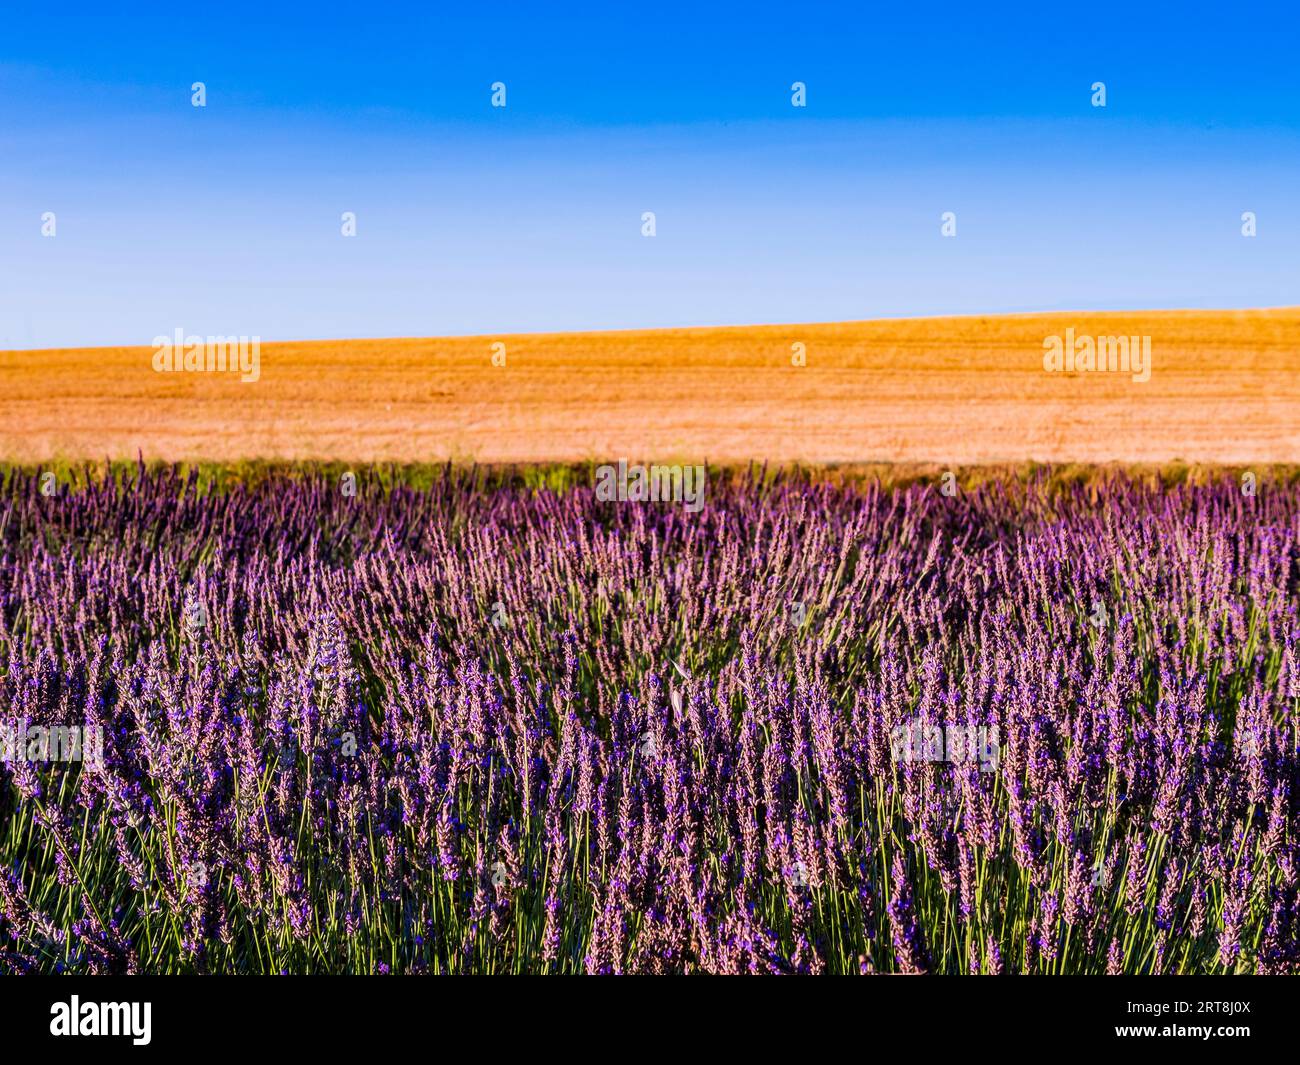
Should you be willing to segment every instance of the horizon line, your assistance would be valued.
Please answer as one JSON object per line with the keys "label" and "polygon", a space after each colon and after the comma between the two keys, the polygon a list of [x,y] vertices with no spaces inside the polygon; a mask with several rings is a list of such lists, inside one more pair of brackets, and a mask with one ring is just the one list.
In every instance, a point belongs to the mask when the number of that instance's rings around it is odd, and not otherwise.
{"label": "horizon line", "polygon": [[[889,322],[966,320],[984,318],[1039,318],[1070,315],[1112,316],[1173,315],[1201,314],[1205,315],[1300,312],[1300,303],[1271,306],[1201,308],[1188,307],[1125,309],[1077,308],[1072,309],[1000,312],[973,312],[913,315],[907,314],[824,320],[704,324],[674,326],[624,327],[604,329],[577,328],[573,329],[521,330],[448,334],[324,337],[264,340],[256,334],[226,333],[212,335],[256,338],[259,345],[289,345],[480,339],[497,338],[561,336],[587,336],[628,334],[706,332],[870,324]],[[36,354],[48,352],[114,350],[136,348],[147,350],[155,346],[152,342],[141,343],[2,348],[0,352]],[[208,335],[186,332],[187,337]]]}

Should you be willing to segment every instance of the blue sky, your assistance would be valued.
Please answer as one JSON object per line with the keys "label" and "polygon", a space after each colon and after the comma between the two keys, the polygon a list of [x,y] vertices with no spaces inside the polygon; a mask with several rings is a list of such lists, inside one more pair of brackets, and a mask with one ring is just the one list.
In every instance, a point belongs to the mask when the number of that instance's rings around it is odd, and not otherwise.
{"label": "blue sky", "polygon": [[[1300,11],[1282,4],[1185,5],[1144,12],[1138,4],[1004,5],[995,13],[974,5],[653,5],[611,13],[606,5],[304,6],[296,11],[238,3],[107,15],[76,5],[7,5],[0,45],[0,348],[146,343],[159,333],[241,333],[269,340],[834,320],[905,315],[1083,309],[1268,306],[1300,303]],[[1257,213],[1258,237],[1241,237],[1241,212]],[[807,83],[807,108],[790,107],[792,82]],[[340,236],[341,212],[357,213],[357,237]],[[206,82],[207,107],[190,106],[191,82]],[[507,108],[489,106],[494,81],[507,84]],[[1091,107],[1092,82],[1107,83],[1107,107]],[[957,237],[940,236],[942,212],[957,214]],[[656,212],[656,237],[641,236],[642,212]],[[41,215],[55,212],[57,236],[41,237]]]}

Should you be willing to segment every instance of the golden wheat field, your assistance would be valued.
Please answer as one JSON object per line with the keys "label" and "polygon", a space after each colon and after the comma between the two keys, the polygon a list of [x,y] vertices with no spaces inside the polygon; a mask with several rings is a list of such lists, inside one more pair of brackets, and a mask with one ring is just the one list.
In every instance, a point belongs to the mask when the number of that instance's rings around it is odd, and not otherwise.
{"label": "golden wheat field", "polygon": [[[516,462],[606,460],[845,463],[930,462],[958,465],[1022,462],[1300,462],[1300,308],[1222,312],[1085,313],[888,320],[807,325],[261,344],[259,380],[247,384],[231,373],[155,372],[151,347],[0,352],[0,458],[24,463],[107,458],[232,461],[243,459]],[[1077,335],[1150,335],[1151,375],[1144,384],[1121,372],[1047,373],[1043,367],[1044,339],[1071,330]],[[492,362],[497,343],[504,345],[504,367]],[[792,365],[799,344],[807,365]]]}

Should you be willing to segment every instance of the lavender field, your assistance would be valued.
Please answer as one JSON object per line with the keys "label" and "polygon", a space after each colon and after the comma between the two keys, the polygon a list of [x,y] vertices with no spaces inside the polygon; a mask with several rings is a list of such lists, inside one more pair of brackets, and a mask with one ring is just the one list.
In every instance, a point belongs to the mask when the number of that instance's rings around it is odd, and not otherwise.
{"label": "lavender field", "polygon": [[34,472],[8,474],[0,492],[0,713],[8,744],[0,771],[0,972],[696,973],[1280,973],[1300,970],[1300,490],[1266,479],[1249,495],[1234,475],[1198,487],[1101,476],[1075,484],[1043,474],[957,488],[714,477],[698,514],[672,504],[598,502],[590,483],[553,489],[454,470],[419,488],[363,470],[352,485],[318,469],[217,486],[174,471],[138,472],[51,485]]}

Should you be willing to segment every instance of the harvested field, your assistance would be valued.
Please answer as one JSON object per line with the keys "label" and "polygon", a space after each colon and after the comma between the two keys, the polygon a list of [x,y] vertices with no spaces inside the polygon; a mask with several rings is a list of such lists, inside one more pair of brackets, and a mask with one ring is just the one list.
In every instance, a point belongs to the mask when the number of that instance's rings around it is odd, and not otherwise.
{"label": "harvested field", "polygon": [[[1300,308],[1249,311],[1096,313],[915,319],[809,325],[262,344],[259,380],[243,384],[236,373],[155,373],[149,347],[0,352],[0,457],[18,462],[144,457],[155,460],[284,460],[533,462],[631,459],[835,463],[910,462],[962,465],[1019,462],[1251,463],[1300,461]],[[1079,336],[1150,335],[1153,370],[1144,384],[1123,373],[1045,373],[1044,338],[1071,329]],[[505,367],[492,365],[493,344],[505,344]],[[806,366],[791,365],[794,344],[805,345]]]}

